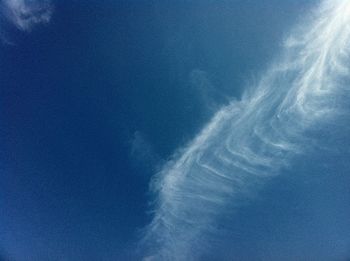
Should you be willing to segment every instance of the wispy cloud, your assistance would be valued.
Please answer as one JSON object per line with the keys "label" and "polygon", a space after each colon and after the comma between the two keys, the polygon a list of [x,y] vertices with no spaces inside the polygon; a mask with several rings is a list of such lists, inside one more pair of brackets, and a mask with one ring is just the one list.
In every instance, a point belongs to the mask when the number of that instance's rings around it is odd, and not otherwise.
{"label": "wispy cloud", "polygon": [[1,4],[1,11],[6,20],[12,24],[17,28],[22,31],[30,31],[35,26],[39,24],[45,24],[49,22],[51,18],[53,10],[52,4],[50,0],[4,0]]}
{"label": "wispy cloud", "polygon": [[191,71],[189,76],[190,80],[190,85],[193,91],[193,95],[195,95],[199,102],[203,107],[203,108],[207,108],[210,112],[216,112],[219,108],[218,101],[228,102],[228,98],[227,98],[220,92],[215,87],[212,83],[209,76],[207,72],[199,69],[195,69]]}
{"label": "wispy cloud", "polygon": [[145,260],[194,260],[206,248],[204,245],[206,236],[215,234],[215,220],[229,209],[236,209],[246,197],[250,197],[269,179],[282,173],[284,168],[291,163],[296,154],[303,153],[308,140],[312,138],[308,131],[321,128],[324,123],[338,115],[346,96],[346,86],[343,81],[348,75],[348,58],[350,54],[350,2],[342,0],[326,0],[310,15],[313,19],[300,25],[286,41],[281,58],[268,69],[257,85],[249,90],[240,101],[235,101],[220,110],[196,138],[173,158],[154,179],[152,186],[156,195],[153,221],[146,229],[142,244],[146,249]]}
{"label": "wispy cloud", "polygon": [[155,151],[152,145],[145,136],[144,134],[137,130],[134,134],[132,139],[130,143],[130,155],[135,161],[135,165],[140,165],[144,168],[148,169],[153,170],[160,160],[160,158],[156,152]]}

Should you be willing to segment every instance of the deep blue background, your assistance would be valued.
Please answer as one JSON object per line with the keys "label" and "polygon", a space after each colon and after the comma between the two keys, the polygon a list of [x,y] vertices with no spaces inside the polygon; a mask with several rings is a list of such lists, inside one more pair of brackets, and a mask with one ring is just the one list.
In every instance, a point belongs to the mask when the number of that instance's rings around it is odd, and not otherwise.
{"label": "deep blue background", "polygon": [[[271,0],[267,1],[240,0],[226,1],[56,1],[54,14],[50,24],[36,28],[30,33],[10,32],[14,45],[1,45],[0,53],[0,252],[12,260],[131,260],[137,240],[138,230],[149,222],[148,207],[148,182],[158,167],[178,148],[191,139],[221,104],[227,103],[232,97],[239,98],[245,86],[253,83],[274,56],[289,28],[307,9],[310,3],[305,2]],[[259,243],[259,233],[248,234],[259,227],[260,233],[270,234],[265,229],[271,221],[265,214],[265,221],[238,221],[231,240],[237,240],[236,249],[228,244],[226,255],[255,258],[267,249]],[[276,180],[274,184],[293,184],[284,192],[271,190],[267,195],[273,216],[281,214],[283,207],[274,210],[273,202],[297,201],[292,191],[297,183],[289,180]],[[241,218],[256,217],[256,213],[263,210],[254,204],[252,209],[244,211]],[[276,194],[281,195],[282,201],[276,201]],[[281,258],[276,253],[269,258]],[[292,248],[290,255],[300,248]],[[350,192],[344,188],[346,196]]]}

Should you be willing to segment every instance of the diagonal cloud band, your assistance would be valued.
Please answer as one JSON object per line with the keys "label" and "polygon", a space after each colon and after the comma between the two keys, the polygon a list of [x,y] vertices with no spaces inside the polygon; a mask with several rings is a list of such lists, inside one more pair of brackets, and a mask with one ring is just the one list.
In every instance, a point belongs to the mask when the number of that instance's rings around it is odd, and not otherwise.
{"label": "diagonal cloud band", "polygon": [[196,252],[202,251],[203,238],[206,234],[215,232],[215,219],[229,208],[233,209],[239,205],[242,198],[250,197],[266,180],[282,173],[283,169],[292,163],[293,157],[305,151],[310,136],[306,133],[315,128],[322,128],[322,124],[329,122],[342,112],[348,90],[345,82],[349,76],[348,68],[350,45],[350,0],[325,0],[310,14],[313,18],[297,27],[286,41],[280,57],[261,78],[260,83],[243,96],[242,100],[233,102],[220,110],[190,144],[185,148],[156,175],[152,183],[152,189],[156,196],[153,220],[145,229],[145,234],[140,244],[145,248],[144,260],[187,260],[196,259]]}

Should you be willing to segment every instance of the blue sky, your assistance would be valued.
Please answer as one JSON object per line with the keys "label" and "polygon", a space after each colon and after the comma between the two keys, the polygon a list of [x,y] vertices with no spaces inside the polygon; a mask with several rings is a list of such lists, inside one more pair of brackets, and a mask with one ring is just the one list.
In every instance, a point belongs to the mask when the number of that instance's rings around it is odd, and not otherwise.
{"label": "blue sky", "polygon": [[[282,51],[282,44],[294,24],[307,15],[314,1],[188,1],[42,1],[9,0],[1,2],[0,34],[2,41],[0,47],[0,206],[0,258],[18,261],[65,260],[139,260],[135,253],[143,230],[152,220],[150,202],[155,196],[149,190],[150,179],[169,161],[173,154],[194,138],[217,111],[234,99],[241,99],[246,87],[257,83],[271,63]],[[272,179],[232,215],[219,217],[216,224],[225,231],[224,235],[213,235],[208,242],[212,248],[200,260],[313,260],[344,260],[350,256],[349,228],[350,200],[348,169],[348,140],[345,117],[332,125],[326,125],[325,129],[310,132],[321,141],[316,150],[297,157],[291,168],[285,170],[285,174]]]}

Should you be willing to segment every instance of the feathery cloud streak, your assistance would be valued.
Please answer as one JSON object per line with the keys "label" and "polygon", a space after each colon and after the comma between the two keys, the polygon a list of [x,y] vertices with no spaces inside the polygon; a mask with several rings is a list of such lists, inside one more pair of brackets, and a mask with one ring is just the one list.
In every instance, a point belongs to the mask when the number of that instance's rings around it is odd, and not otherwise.
{"label": "feathery cloud streak", "polygon": [[310,14],[313,18],[296,28],[285,42],[281,56],[262,77],[258,85],[246,92],[242,100],[233,102],[219,111],[197,137],[157,174],[152,184],[156,197],[153,221],[147,228],[141,244],[147,249],[144,260],[187,260],[196,259],[196,252],[201,252],[205,236],[209,233],[215,233],[215,220],[228,209],[235,209],[242,199],[251,196],[268,179],[281,173],[284,167],[291,164],[294,156],[304,151],[308,138],[307,131],[317,128],[340,113],[344,102],[344,96],[347,92],[345,81],[349,75],[347,66],[350,47],[350,0],[327,0],[322,2],[314,12]]}

